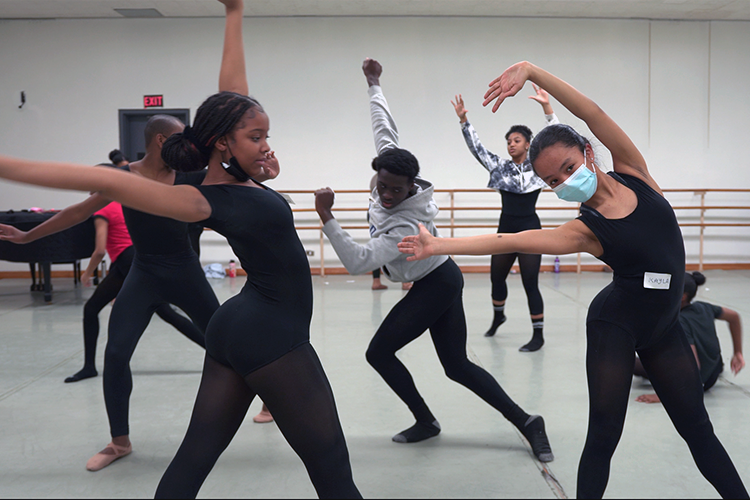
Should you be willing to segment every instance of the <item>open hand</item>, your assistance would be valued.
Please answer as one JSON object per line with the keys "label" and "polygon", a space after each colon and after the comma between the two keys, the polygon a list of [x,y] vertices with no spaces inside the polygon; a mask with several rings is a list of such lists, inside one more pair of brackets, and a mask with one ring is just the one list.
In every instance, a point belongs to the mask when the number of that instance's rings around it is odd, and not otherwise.
{"label": "open hand", "polygon": [[742,353],[737,352],[739,353],[735,353],[731,360],[730,367],[731,365],[731,370],[735,376],[744,368],[745,364],[744,358]]}
{"label": "open hand", "polygon": [[461,93],[455,97],[455,102],[451,100],[451,103],[454,107],[455,112],[459,118],[461,123],[465,123],[467,119],[466,116],[468,110],[465,107],[463,99]]}
{"label": "open hand", "polygon": [[492,109],[492,113],[496,112],[504,100],[517,94],[523,87],[528,79],[529,73],[529,63],[525,62],[519,62],[505,70],[502,75],[492,81],[489,85],[490,89],[485,93],[484,97],[483,106],[486,106],[495,99],[496,101]]}
{"label": "open hand", "polygon": [[536,101],[544,106],[549,104],[549,94],[543,89],[532,82],[532,85],[537,95],[528,96],[528,98]]}
{"label": "open hand", "polygon": [[262,168],[266,178],[269,179],[275,179],[279,175],[280,171],[279,161],[275,156],[275,151],[271,151],[265,154],[267,155]]}
{"label": "open hand", "polygon": [[436,238],[428,231],[424,225],[420,224],[419,227],[420,231],[418,235],[404,237],[400,243],[398,243],[398,248],[401,253],[410,254],[410,256],[406,259],[409,261],[422,260],[434,255],[433,251],[434,251],[433,245]]}
{"label": "open hand", "polygon": [[19,244],[24,242],[26,232],[20,230],[11,225],[0,224],[0,240],[8,241]]}

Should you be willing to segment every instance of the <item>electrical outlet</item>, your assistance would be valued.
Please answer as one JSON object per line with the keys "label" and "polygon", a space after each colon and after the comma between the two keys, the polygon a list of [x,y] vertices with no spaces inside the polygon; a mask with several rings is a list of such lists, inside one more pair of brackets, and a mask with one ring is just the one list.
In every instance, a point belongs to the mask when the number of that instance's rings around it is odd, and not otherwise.
{"label": "electrical outlet", "polygon": [[307,256],[311,257],[314,256],[315,252],[312,250],[306,250],[306,252]]}

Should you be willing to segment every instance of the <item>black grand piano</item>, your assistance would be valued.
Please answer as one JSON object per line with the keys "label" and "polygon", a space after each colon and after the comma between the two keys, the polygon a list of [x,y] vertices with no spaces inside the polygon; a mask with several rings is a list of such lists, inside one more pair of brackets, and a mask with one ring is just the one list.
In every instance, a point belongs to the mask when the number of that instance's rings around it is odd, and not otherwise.
{"label": "black grand piano", "polygon": [[[20,245],[0,240],[0,260],[29,263],[32,280],[31,291],[44,291],[44,298],[46,302],[50,302],[52,297],[51,274],[51,264],[74,264],[74,280],[77,284],[80,279],[80,260],[90,257],[94,250],[95,242],[95,232],[93,218],[89,219],[68,229],[27,244]],[[34,212],[24,210],[0,212],[0,223],[14,226],[23,231],[27,231],[54,216],[58,211]],[[37,266],[39,270],[39,281],[37,284]]]}

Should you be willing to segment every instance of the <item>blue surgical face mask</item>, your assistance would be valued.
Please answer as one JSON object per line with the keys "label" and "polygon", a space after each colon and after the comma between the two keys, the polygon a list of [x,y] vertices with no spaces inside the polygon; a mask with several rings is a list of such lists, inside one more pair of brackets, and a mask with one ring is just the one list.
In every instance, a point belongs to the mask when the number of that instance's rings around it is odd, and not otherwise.
{"label": "blue surgical face mask", "polygon": [[596,174],[587,168],[584,153],[584,163],[580,166],[563,182],[552,188],[553,190],[560,199],[573,202],[586,202],[593,196],[596,191],[597,185],[597,178]]}

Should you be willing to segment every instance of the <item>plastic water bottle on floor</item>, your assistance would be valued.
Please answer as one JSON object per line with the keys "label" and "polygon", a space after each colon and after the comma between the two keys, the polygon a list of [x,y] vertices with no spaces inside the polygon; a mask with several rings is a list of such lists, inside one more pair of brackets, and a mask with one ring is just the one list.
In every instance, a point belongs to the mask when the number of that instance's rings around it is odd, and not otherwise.
{"label": "plastic water bottle on floor", "polygon": [[554,273],[559,273],[560,271],[560,262],[559,257],[556,256],[554,261],[554,265],[553,270],[554,268]]}

